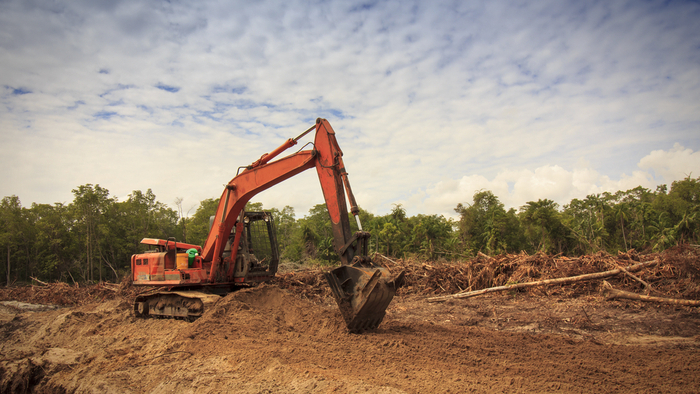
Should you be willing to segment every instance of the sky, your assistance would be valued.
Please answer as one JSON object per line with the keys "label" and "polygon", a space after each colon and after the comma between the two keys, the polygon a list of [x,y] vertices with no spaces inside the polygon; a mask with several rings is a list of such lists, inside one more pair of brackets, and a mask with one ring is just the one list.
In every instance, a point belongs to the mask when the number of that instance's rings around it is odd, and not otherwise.
{"label": "sky", "polygon": [[[575,198],[643,186],[654,191],[658,185],[700,175],[700,3],[696,1],[499,1],[232,1],[0,0],[0,196],[17,195],[25,207],[35,203],[71,203],[76,186],[97,183],[123,202],[132,191],[152,189],[159,201],[174,207],[179,197],[185,214],[193,215],[201,199],[218,198],[237,170],[312,126],[317,117],[327,118],[335,130],[358,205],[381,216],[400,203],[408,215],[436,214],[454,218],[457,204],[470,204],[475,191],[491,190],[508,209],[546,198],[563,205]],[[313,169],[253,197],[267,208],[292,206],[299,218],[324,199]]]}

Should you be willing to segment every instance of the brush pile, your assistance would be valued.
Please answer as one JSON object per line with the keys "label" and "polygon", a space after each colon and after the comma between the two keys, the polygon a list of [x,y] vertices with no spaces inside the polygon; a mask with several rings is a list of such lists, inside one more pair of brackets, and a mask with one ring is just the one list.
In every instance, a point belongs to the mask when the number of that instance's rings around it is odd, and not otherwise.
{"label": "brush pile", "polygon": [[[640,270],[634,274],[652,287],[652,293],[675,298],[700,299],[700,248],[683,246],[670,249],[662,253],[641,255],[633,251],[612,256],[604,252],[573,258],[542,254],[509,254],[490,257],[482,254],[470,260],[455,262],[428,262],[409,259],[392,260],[380,255],[375,255],[375,261],[387,267],[393,274],[406,270],[405,285],[399,290],[399,294],[413,294],[429,296],[444,295],[477,290],[504,285],[575,276],[623,268],[637,263],[658,260],[658,264]],[[277,282],[279,286],[311,299],[330,295],[330,291],[321,275],[321,270],[309,270],[278,275]],[[572,297],[599,292],[601,281],[587,281],[558,286],[542,286],[519,291],[528,291],[535,295],[560,295]],[[645,285],[628,275],[622,274],[607,280],[617,288],[635,292],[645,291]]]}
{"label": "brush pile", "polygon": [[38,285],[9,287],[0,287],[0,301],[6,301],[13,300],[36,304],[65,306],[72,305],[79,305],[121,298],[131,299],[135,298],[136,294],[143,290],[132,286],[127,275],[119,284],[102,282],[92,285],[80,285],[78,284],[70,285],[64,282],[60,282],[46,283],[37,281]]}
{"label": "brush pile", "polygon": [[[412,259],[393,260],[380,255],[374,255],[375,261],[387,267],[394,274],[406,270],[405,285],[399,290],[398,295],[411,294],[429,296],[446,295],[512,284],[567,277],[616,269],[647,261],[658,260],[658,262],[633,274],[651,286],[652,295],[686,299],[700,299],[700,248],[689,246],[671,248],[663,253],[641,255],[633,251],[612,256],[603,252],[574,258],[555,255],[537,254],[509,254],[490,257],[482,254],[470,260],[453,262],[429,262]],[[100,283],[93,285],[71,285],[60,282],[17,287],[0,287],[0,301],[14,300],[39,304],[64,305],[78,305],[120,298],[130,301],[139,293],[148,289],[132,287],[127,275],[120,284]],[[333,296],[322,274],[331,268],[316,268],[278,274],[274,281],[278,286],[304,298],[316,301]],[[598,293],[602,281],[585,281],[565,285],[536,287],[516,290],[538,295],[558,295],[570,297]],[[615,288],[638,293],[646,291],[645,285],[629,275],[622,274],[607,279]]]}

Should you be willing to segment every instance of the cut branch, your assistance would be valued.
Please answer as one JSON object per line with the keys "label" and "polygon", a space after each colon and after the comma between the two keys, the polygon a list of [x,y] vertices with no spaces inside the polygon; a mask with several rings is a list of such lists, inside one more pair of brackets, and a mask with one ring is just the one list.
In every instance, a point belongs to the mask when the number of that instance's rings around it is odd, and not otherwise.
{"label": "cut branch", "polygon": [[30,276],[31,279],[37,282],[42,285],[46,286],[49,284],[47,283],[42,281],[34,277]]}
{"label": "cut branch", "polygon": [[615,289],[605,280],[603,284],[605,294],[608,299],[614,299],[619,298],[637,300],[648,302],[654,302],[688,306],[700,306],[700,301],[696,300],[677,299],[644,295],[634,293]]}
{"label": "cut branch", "polygon": [[492,257],[485,254],[480,251],[477,254],[478,257],[481,257],[487,260],[493,259],[492,258]]}
{"label": "cut branch", "polygon": [[102,260],[111,268],[115,276],[115,281],[118,280],[119,276],[116,270],[115,269],[105,257],[101,255]]}
{"label": "cut branch", "polygon": [[585,274],[576,276],[544,280],[532,282],[520,283],[495,287],[443,296],[433,297],[427,299],[428,302],[442,302],[451,299],[467,298],[495,292],[525,288],[548,285],[558,285],[590,280],[600,279],[618,275],[626,271],[631,272],[637,271],[643,268],[657,264],[660,260],[656,259],[651,261],[639,263],[625,268],[620,268],[612,270],[589,274]]}
{"label": "cut branch", "polygon": [[619,270],[620,269],[626,274],[637,281],[644,285],[646,289],[647,294],[649,294],[651,287],[648,283],[643,280],[630,272],[622,266],[618,265]]}
{"label": "cut branch", "polygon": [[381,257],[394,264],[397,264],[397,262],[379,253],[375,252],[375,255],[377,255]]}
{"label": "cut branch", "polygon": [[116,284],[106,283],[102,283],[102,288],[115,292],[117,292],[120,290],[120,286]]}

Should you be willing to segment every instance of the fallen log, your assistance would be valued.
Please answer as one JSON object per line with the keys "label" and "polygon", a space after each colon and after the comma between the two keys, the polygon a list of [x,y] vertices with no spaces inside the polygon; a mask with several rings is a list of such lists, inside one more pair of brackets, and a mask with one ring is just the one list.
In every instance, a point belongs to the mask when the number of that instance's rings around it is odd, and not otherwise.
{"label": "fallen log", "polygon": [[648,302],[656,302],[676,305],[693,306],[700,306],[700,301],[696,300],[677,299],[671,298],[653,296],[643,295],[621,290],[615,289],[607,281],[603,281],[603,290],[607,299],[614,299],[618,298],[636,300]]}
{"label": "fallen log", "polygon": [[120,286],[116,284],[106,283],[102,283],[101,286],[106,289],[114,292],[118,292],[120,290]]}
{"label": "fallen log", "polygon": [[633,274],[623,267],[618,264],[618,268],[620,269],[626,274],[637,281],[644,285],[646,290],[646,291],[648,295],[651,290],[651,286],[640,278]]}
{"label": "fallen log", "polygon": [[48,283],[42,281],[34,277],[30,276],[31,279],[37,282],[42,285],[47,286],[48,286]]}
{"label": "fallen log", "polygon": [[492,257],[485,254],[480,251],[477,254],[478,257],[481,257],[487,260],[493,259],[492,258]]}
{"label": "fallen log", "polygon": [[566,284],[583,281],[599,279],[605,278],[617,275],[626,271],[631,272],[637,271],[643,268],[657,264],[660,260],[656,259],[651,261],[639,263],[625,268],[619,268],[612,270],[569,277],[550,279],[532,282],[528,282],[494,287],[467,292],[462,292],[450,295],[433,297],[427,299],[428,302],[442,302],[451,299],[467,298],[495,292],[525,288],[548,285]]}
{"label": "fallen log", "polygon": [[385,259],[394,264],[397,264],[397,262],[379,253],[376,253],[375,251],[375,255],[377,255]]}

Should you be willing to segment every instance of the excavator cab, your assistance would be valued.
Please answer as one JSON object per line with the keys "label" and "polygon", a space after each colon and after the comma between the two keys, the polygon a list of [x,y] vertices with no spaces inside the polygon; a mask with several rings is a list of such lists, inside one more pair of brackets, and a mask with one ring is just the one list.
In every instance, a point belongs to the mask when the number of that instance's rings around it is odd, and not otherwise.
{"label": "excavator cab", "polygon": [[[244,231],[239,242],[234,273],[234,282],[251,282],[268,280],[276,274],[279,261],[279,254],[273,215],[269,212],[245,212],[243,217]],[[236,235],[236,226],[231,232],[229,241],[223,255],[225,257],[230,256],[230,248]]]}

